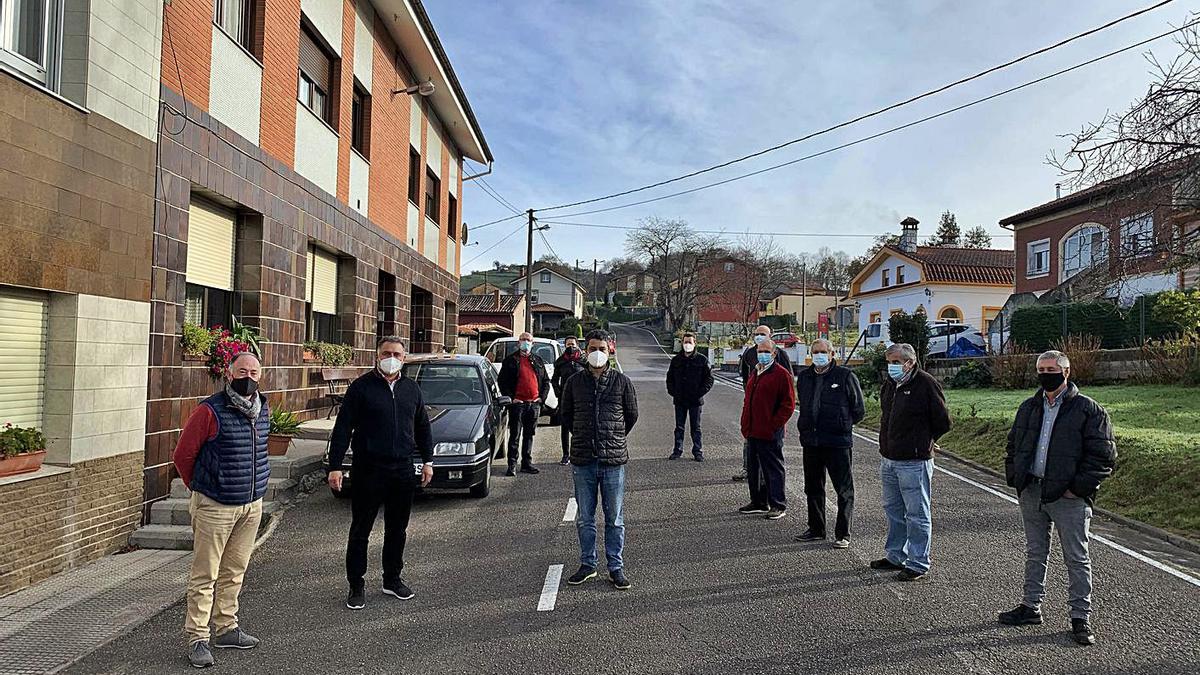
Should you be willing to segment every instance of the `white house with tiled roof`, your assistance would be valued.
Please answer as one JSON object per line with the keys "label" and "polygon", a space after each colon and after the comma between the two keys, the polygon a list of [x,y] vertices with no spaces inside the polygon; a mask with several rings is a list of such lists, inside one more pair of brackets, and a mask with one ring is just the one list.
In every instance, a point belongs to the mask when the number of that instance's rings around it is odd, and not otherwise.
{"label": "white house with tiled roof", "polygon": [[902,234],[899,244],[884,246],[852,281],[848,301],[858,303],[860,330],[865,330],[870,324],[887,320],[891,315],[902,311],[911,314],[921,306],[930,319],[968,324],[986,333],[990,321],[998,314],[1013,291],[1015,279],[1015,254],[1012,250],[917,246],[917,220],[910,217],[902,222]]}

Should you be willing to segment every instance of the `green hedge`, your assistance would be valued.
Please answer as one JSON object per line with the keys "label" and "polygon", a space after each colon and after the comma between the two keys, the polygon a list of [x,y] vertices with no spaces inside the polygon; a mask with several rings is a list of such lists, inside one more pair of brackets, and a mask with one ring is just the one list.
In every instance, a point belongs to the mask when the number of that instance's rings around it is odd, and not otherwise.
{"label": "green hedge", "polygon": [[1102,349],[1115,349],[1140,346],[1143,335],[1141,322],[1144,308],[1144,338],[1157,339],[1177,333],[1179,329],[1177,325],[1153,319],[1153,308],[1159,295],[1141,296],[1131,308],[1124,311],[1112,303],[1101,301],[1069,303],[1052,305],[1035,305],[1018,308],[1013,313],[1011,324],[1011,341],[1036,353],[1051,348],[1052,343],[1065,335],[1092,335],[1100,338]]}

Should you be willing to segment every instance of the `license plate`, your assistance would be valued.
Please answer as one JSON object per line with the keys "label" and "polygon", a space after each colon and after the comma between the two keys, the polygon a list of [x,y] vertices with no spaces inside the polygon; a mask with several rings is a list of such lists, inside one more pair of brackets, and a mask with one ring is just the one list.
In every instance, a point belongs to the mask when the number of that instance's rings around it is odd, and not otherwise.
{"label": "license plate", "polygon": [[463,471],[449,471],[448,476],[449,480],[461,480],[463,477]]}

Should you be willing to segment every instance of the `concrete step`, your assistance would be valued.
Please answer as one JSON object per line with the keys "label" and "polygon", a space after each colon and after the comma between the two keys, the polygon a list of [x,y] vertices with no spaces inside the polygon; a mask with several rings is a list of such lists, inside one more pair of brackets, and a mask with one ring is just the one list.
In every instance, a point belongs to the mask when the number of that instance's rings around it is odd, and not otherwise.
{"label": "concrete step", "polygon": [[266,493],[264,497],[265,501],[271,502],[278,501],[290,501],[296,490],[299,485],[298,480],[290,478],[281,478],[271,477],[268,482]]}
{"label": "concrete step", "polygon": [[144,526],[133,532],[130,538],[130,545],[145,549],[182,550],[192,550],[193,536],[191,525],[175,525],[151,524]]}
{"label": "concrete step", "polygon": [[150,524],[169,525],[190,525],[191,521],[189,510],[190,499],[170,498],[154,503],[151,507]]}
{"label": "concrete step", "polygon": [[308,473],[321,469],[324,454],[309,454],[294,456],[299,453],[290,452],[285,456],[273,456],[269,458],[271,475],[272,478],[290,478],[294,479],[302,477]]}
{"label": "concrete step", "polygon": [[189,499],[191,494],[189,489],[184,484],[181,478],[176,478],[172,480],[170,488],[170,498],[177,499]]}

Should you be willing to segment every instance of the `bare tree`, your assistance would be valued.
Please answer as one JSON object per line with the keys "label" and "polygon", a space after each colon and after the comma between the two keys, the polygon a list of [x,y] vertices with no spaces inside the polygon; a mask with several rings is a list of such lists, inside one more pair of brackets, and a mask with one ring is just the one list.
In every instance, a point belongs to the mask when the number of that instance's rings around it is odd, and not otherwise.
{"label": "bare tree", "polygon": [[721,298],[738,317],[748,333],[756,322],[763,302],[783,285],[797,280],[795,256],[788,256],[774,238],[747,234],[740,238],[728,253],[737,263],[736,273],[717,277],[724,280],[723,288],[709,288],[709,292],[718,293]]}
{"label": "bare tree", "polygon": [[659,290],[657,297],[669,330],[676,331],[683,327],[689,313],[693,309],[698,294],[708,292],[698,284],[698,272],[719,247],[719,239],[698,234],[685,221],[655,217],[648,217],[639,221],[639,228],[629,232],[626,241],[626,253],[645,265],[645,271],[653,277]]}

